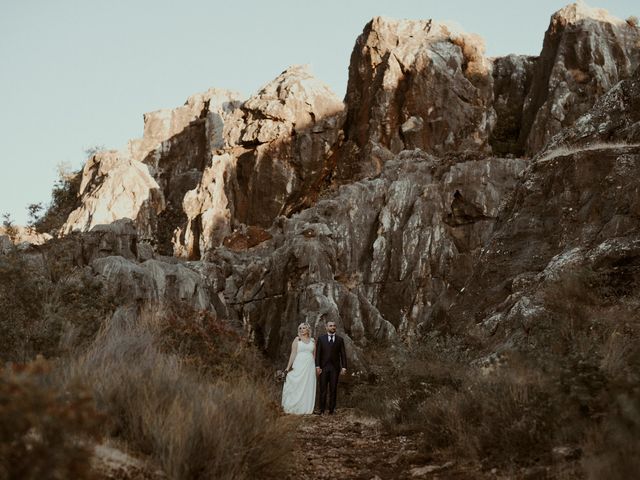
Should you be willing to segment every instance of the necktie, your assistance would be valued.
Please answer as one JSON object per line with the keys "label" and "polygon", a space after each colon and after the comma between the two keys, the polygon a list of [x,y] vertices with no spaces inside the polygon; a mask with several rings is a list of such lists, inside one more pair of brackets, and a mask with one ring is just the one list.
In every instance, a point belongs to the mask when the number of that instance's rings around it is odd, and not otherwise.
{"label": "necktie", "polygon": [[333,343],[334,341],[334,336],[332,335],[330,335],[330,342]]}

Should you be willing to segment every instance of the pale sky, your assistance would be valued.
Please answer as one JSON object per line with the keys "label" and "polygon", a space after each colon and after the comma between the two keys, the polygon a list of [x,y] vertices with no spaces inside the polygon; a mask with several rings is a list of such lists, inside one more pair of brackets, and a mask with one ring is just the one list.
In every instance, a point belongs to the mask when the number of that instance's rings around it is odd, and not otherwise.
{"label": "pale sky", "polygon": [[[26,208],[29,203],[48,202],[58,164],[65,163],[80,169],[86,148],[99,145],[115,149],[123,148],[129,139],[141,136],[144,112],[181,106],[189,95],[215,87],[233,89],[249,96],[292,64],[309,64],[317,77],[329,85],[342,98],[347,84],[349,58],[356,38],[373,16],[456,21],[465,31],[478,33],[485,39],[487,55],[498,56],[513,53],[539,55],[550,15],[570,2],[547,0],[526,1],[504,0],[237,0],[233,1],[205,0],[0,0],[0,213],[9,212],[17,223],[26,223]],[[621,19],[640,14],[635,0],[592,0],[589,5],[604,8]]]}

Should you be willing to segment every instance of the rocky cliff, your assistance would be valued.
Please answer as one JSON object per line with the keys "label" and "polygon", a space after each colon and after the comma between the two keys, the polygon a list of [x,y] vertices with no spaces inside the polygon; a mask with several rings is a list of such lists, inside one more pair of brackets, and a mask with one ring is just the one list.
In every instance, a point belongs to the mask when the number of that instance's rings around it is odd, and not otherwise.
{"label": "rocky cliff", "polygon": [[[296,324],[305,319],[320,333],[322,320],[334,319],[348,339],[354,362],[366,369],[366,349],[372,342],[397,351],[420,340],[419,334],[446,321],[513,346],[545,312],[539,292],[569,265],[589,266],[606,277],[621,268],[635,279],[637,206],[638,74],[640,30],[631,22],[620,21],[605,12],[574,3],[552,15],[540,56],[485,57],[482,39],[437,21],[393,20],[377,17],[366,25],[352,52],[346,96],[343,103],[305,67],[291,67],[247,100],[232,92],[213,89],[189,98],[183,107],[145,114],[143,139],[131,141],[126,150],[95,153],[84,166],[77,206],[62,228],[75,265],[87,267],[126,300],[174,298],[214,312],[243,328],[273,358],[283,358]],[[43,246],[38,255],[53,255],[57,248]]]}

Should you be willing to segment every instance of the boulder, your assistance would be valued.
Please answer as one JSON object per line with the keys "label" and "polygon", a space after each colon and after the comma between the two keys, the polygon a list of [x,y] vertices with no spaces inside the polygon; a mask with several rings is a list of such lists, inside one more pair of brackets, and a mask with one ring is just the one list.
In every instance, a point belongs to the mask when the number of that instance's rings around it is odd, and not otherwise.
{"label": "boulder", "polygon": [[187,303],[198,309],[208,309],[212,307],[206,282],[202,275],[180,263],[172,264],[157,260],[149,260],[141,264],[132,261],[119,256],[109,256],[96,259],[90,263],[93,271],[104,283],[109,292],[122,303],[135,302],[157,302],[162,301]]}

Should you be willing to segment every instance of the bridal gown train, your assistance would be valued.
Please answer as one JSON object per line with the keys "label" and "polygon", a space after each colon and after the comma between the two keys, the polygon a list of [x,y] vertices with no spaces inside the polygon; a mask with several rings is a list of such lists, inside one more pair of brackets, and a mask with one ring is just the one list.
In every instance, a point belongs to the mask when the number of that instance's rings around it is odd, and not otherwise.
{"label": "bridal gown train", "polygon": [[292,366],[292,370],[287,374],[282,393],[282,406],[285,413],[298,414],[309,414],[313,413],[315,403],[316,391],[316,383],[315,360],[313,355],[314,349],[314,341],[312,338],[308,343],[298,340],[297,353]]}

